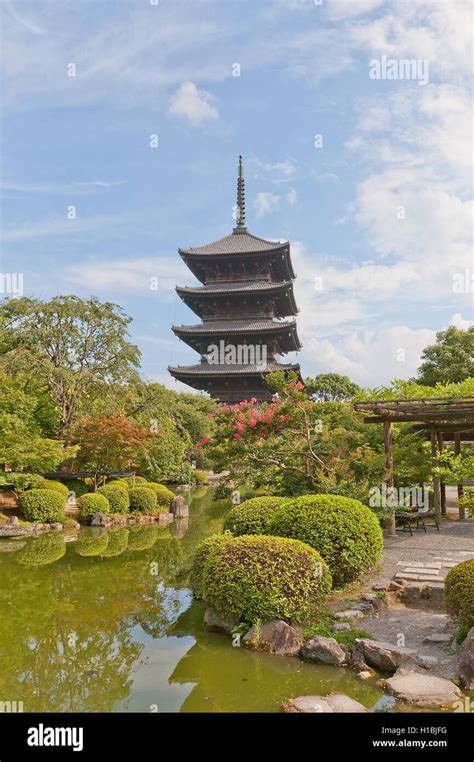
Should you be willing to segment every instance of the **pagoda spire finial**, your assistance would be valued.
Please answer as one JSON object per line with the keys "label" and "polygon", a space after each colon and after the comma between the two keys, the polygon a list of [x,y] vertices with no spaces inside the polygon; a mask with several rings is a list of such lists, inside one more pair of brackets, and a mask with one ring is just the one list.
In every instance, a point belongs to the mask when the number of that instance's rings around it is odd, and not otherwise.
{"label": "pagoda spire finial", "polygon": [[245,185],[243,165],[243,159],[242,155],[239,155],[239,165],[237,185],[237,205],[236,214],[237,226],[234,230],[238,232],[246,230],[245,223]]}

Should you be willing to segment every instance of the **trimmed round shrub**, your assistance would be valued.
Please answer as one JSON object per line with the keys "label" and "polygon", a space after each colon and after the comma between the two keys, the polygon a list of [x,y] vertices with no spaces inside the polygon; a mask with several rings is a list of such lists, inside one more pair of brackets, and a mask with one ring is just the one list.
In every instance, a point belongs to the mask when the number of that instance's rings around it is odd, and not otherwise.
{"label": "trimmed round shrub", "polygon": [[144,526],[140,527],[135,527],[130,529],[128,541],[128,550],[143,550],[151,548],[154,545],[158,538],[158,527],[154,526]]}
{"label": "trimmed round shrub", "polygon": [[126,549],[128,544],[129,530],[124,528],[123,529],[111,530],[108,537],[109,537],[107,546],[103,552],[101,553],[102,557],[113,557],[122,554]]}
{"label": "trimmed round shrub", "polygon": [[365,571],[377,566],[381,558],[383,547],[382,533],[378,520],[372,511],[357,500],[335,495],[308,495],[287,501],[278,508],[270,522],[269,534],[301,540],[319,552],[329,567],[335,587],[339,587],[356,579]]}
{"label": "trimmed round shrub", "polygon": [[48,534],[35,538],[29,539],[26,543],[15,555],[15,560],[23,565],[30,566],[40,566],[52,563],[58,560],[66,554],[66,545],[62,536],[55,534]]}
{"label": "trimmed round shrub", "polygon": [[119,485],[112,485],[108,484],[100,487],[96,492],[106,497],[109,502],[109,512],[112,514],[117,514],[127,513],[129,508],[130,502],[128,490]]}
{"label": "trimmed round shrub", "polygon": [[109,534],[106,532],[103,533],[90,535],[82,538],[75,544],[75,549],[78,554],[82,556],[89,557],[103,555],[108,545],[109,539]]}
{"label": "trimmed round shrub", "polygon": [[123,481],[125,481],[129,487],[133,487],[141,485],[147,483],[147,479],[143,477],[139,476],[133,476],[131,477],[124,477]]}
{"label": "trimmed round shrub", "polygon": [[166,512],[170,510],[172,501],[176,495],[169,489],[165,486],[159,483],[153,482],[147,482],[144,486],[148,489],[152,489],[157,497],[157,506],[160,508],[166,509]]}
{"label": "trimmed round shrub", "polygon": [[153,489],[149,489],[147,486],[134,487],[129,489],[130,503],[130,509],[146,513],[148,511],[154,511],[157,507],[157,496]]}
{"label": "trimmed round shrub", "polygon": [[207,484],[208,482],[208,478],[207,474],[203,471],[199,469],[194,469],[192,472],[192,481],[196,483],[197,484]]}
{"label": "trimmed round shrub", "polygon": [[93,515],[100,512],[108,514],[110,510],[110,506],[109,501],[105,495],[96,493],[86,493],[77,499],[77,503],[78,511],[77,515],[78,519],[84,523],[88,523]]}
{"label": "trimmed round shrub", "polygon": [[56,491],[61,494],[67,499],[69,489],[66,485],[61,482],[53,480],[46,480],[38,485],[35,489],[47,489],[51,490]]}
{"label": "trimmed round shrub", "polygon": [[199,599],[203,597],[204,573],[207,561],[211,553],[223,543],[233,538],[229,531],[222,534],[216,534],[212,535],[201,542],[195,552],[191,572],[190,580],[193,591],[194,597]]}
{"label": "trimmed round shrub", "polygon": [[224,523],[224,529],[228,530],[236,536],[248,534],[268,534],[270,522],[276,510],[287,498],[272,496],[263,496],[249,499],[238,505],[234,505],[227,516]]}
{"label": "trimmed round shrub", "polygon": [[54,490],[35,488],[23,493],[19,496],[19,510],[22,517],[26,521],[46,523],[60,522],[64,520],[65,514],[65,496]]}
{"label": "trimmed round shrub", "polygon": [[474,626],[474,559],[470,559],[457,565],[450,570],[446,578],[445,585],[445,594],[446,604],[449,611],[454,614],[464,628],[469,629]]}
{"label": "trimmed round shrub", "polygon": [[113,479],[107,482],[107,486],[120,486],[127,490],[129,489],[129,485],[126,479]]}
{"label": "trimmed round shrub", "polygon": [[236,617],[239,621],[252,622],[259,620],[281,619],[286,621],[305,622],[314,615],[331,589],[331,577],[326,564],[317,552],[298,540],[258,535],[247,535],[239,537],[231,537],[213,544],[203,565],[202,586],[204,602],[224,618]]}

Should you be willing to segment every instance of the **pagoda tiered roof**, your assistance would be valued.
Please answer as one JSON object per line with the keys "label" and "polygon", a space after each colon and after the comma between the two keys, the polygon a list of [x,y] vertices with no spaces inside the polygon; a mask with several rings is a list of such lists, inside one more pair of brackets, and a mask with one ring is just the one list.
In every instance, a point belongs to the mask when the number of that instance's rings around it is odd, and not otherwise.
{"label": "pagoda tiered roof", "polygon": [[[205,390],[219,399],[234,402],[254,396],[259,400],[270,399],[272,395],[265,383],[265,375],[278,370],[299,372],[299,364],[280,364],[274,356],[301,349],[294,320],[286,321],[276,319],[298,314],[298,309],[294,298],[293,287],[294,273],[291,262],[289,241],[268,241],[250,233],[245,225],[245,200],[242,158],[240,156],[237,199],[238,222],[232,233],[203,246],[178,249],[179,253],[190,270],[203,285],[197,286],[177,286],[176,290],[182,301],[203,320],[199,325],[172,326],[173,333],[201,354],[201,363],[189,366],[170,367],[169,371],[177,379],[195,388]],[[220,349],[223,344],[235,349],[243,345],[263,352],[264,362],[258,365],[233,363],[219,357],[217,362],[210,362],[210,348],[217,339]],[[251,357],[236,353],[235,357]]]}

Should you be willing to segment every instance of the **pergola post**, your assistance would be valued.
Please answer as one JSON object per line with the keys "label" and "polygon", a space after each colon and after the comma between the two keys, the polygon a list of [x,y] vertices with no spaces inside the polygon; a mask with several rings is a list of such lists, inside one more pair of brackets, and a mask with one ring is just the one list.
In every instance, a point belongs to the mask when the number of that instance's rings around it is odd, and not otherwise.
{"label": "pergola post", "polygon": [[[386,419],[383,424],[384,428],[385,467],[385,481],[388,488],[394,488],[393,458],[392,429],[392,422]],[[387,521],[387,531],[389,536],[396,536],[395,510],[392,505]]]}
{"label": "pergola post", "polygon": [[[446,515],[447,511],[446,506],[446,487],[445,483],[441,481],[440,484],[441,509],[442,515]],[[443,433],[438,431],[437,435],[438,449],[440,455],[443,451],[444,447],[444,442]]]}
{"label": "pergola post", "polygon": [[[441,499],[440,478],[433,473],[432,480],[433,480],[434,500],[434,509],[439,522],[441,519]],[[438,464],[438,444],[436,430],[432,426],[430,435],[431,439],[432,466],[433,470]]]}
{"label": "pergola post", "polygon": [[[454,438],[454,451],[455,455],[459,455],[461,452],[461,433],[455,433]],[[458,501],[459,515],[460,520],[465,520],[465,508]],[[462,480],[457,486],[458,498],[462,498],[464,493]]]}

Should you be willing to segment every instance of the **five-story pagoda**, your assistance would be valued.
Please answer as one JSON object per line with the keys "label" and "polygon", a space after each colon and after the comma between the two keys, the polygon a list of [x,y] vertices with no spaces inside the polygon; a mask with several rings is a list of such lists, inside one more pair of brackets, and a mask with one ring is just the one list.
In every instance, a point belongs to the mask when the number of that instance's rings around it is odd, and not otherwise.
{"label": "five-story pagoda", "polygon": [[273,242],[256,237],[247,230],[245,223],[245,192],[242,157],[239,157],[239,171],[237,187],[237,223],[231,234],[212,243],[197,248],[179,249],[179,253],[190,270],[203,285],[198,287],[176,287],[177,293],[187,306],[203,320],[197,325],[172,327],[173,332],[201,355],[200,363],[189,366],[169,367],[170,373],[178,380],[196,389],[203,390],[223,402],[234,403],[254,397],[259,401],[271,399],[271,394],[265,382],[266,375],[277,370],[292,370],[299,373],[299,364],[280,364],[275,356],[299,350],[301,346],[296,329],[296,321],[284,319],[297,314],[293,291],[294,274],[291,262],[289,242]]}

